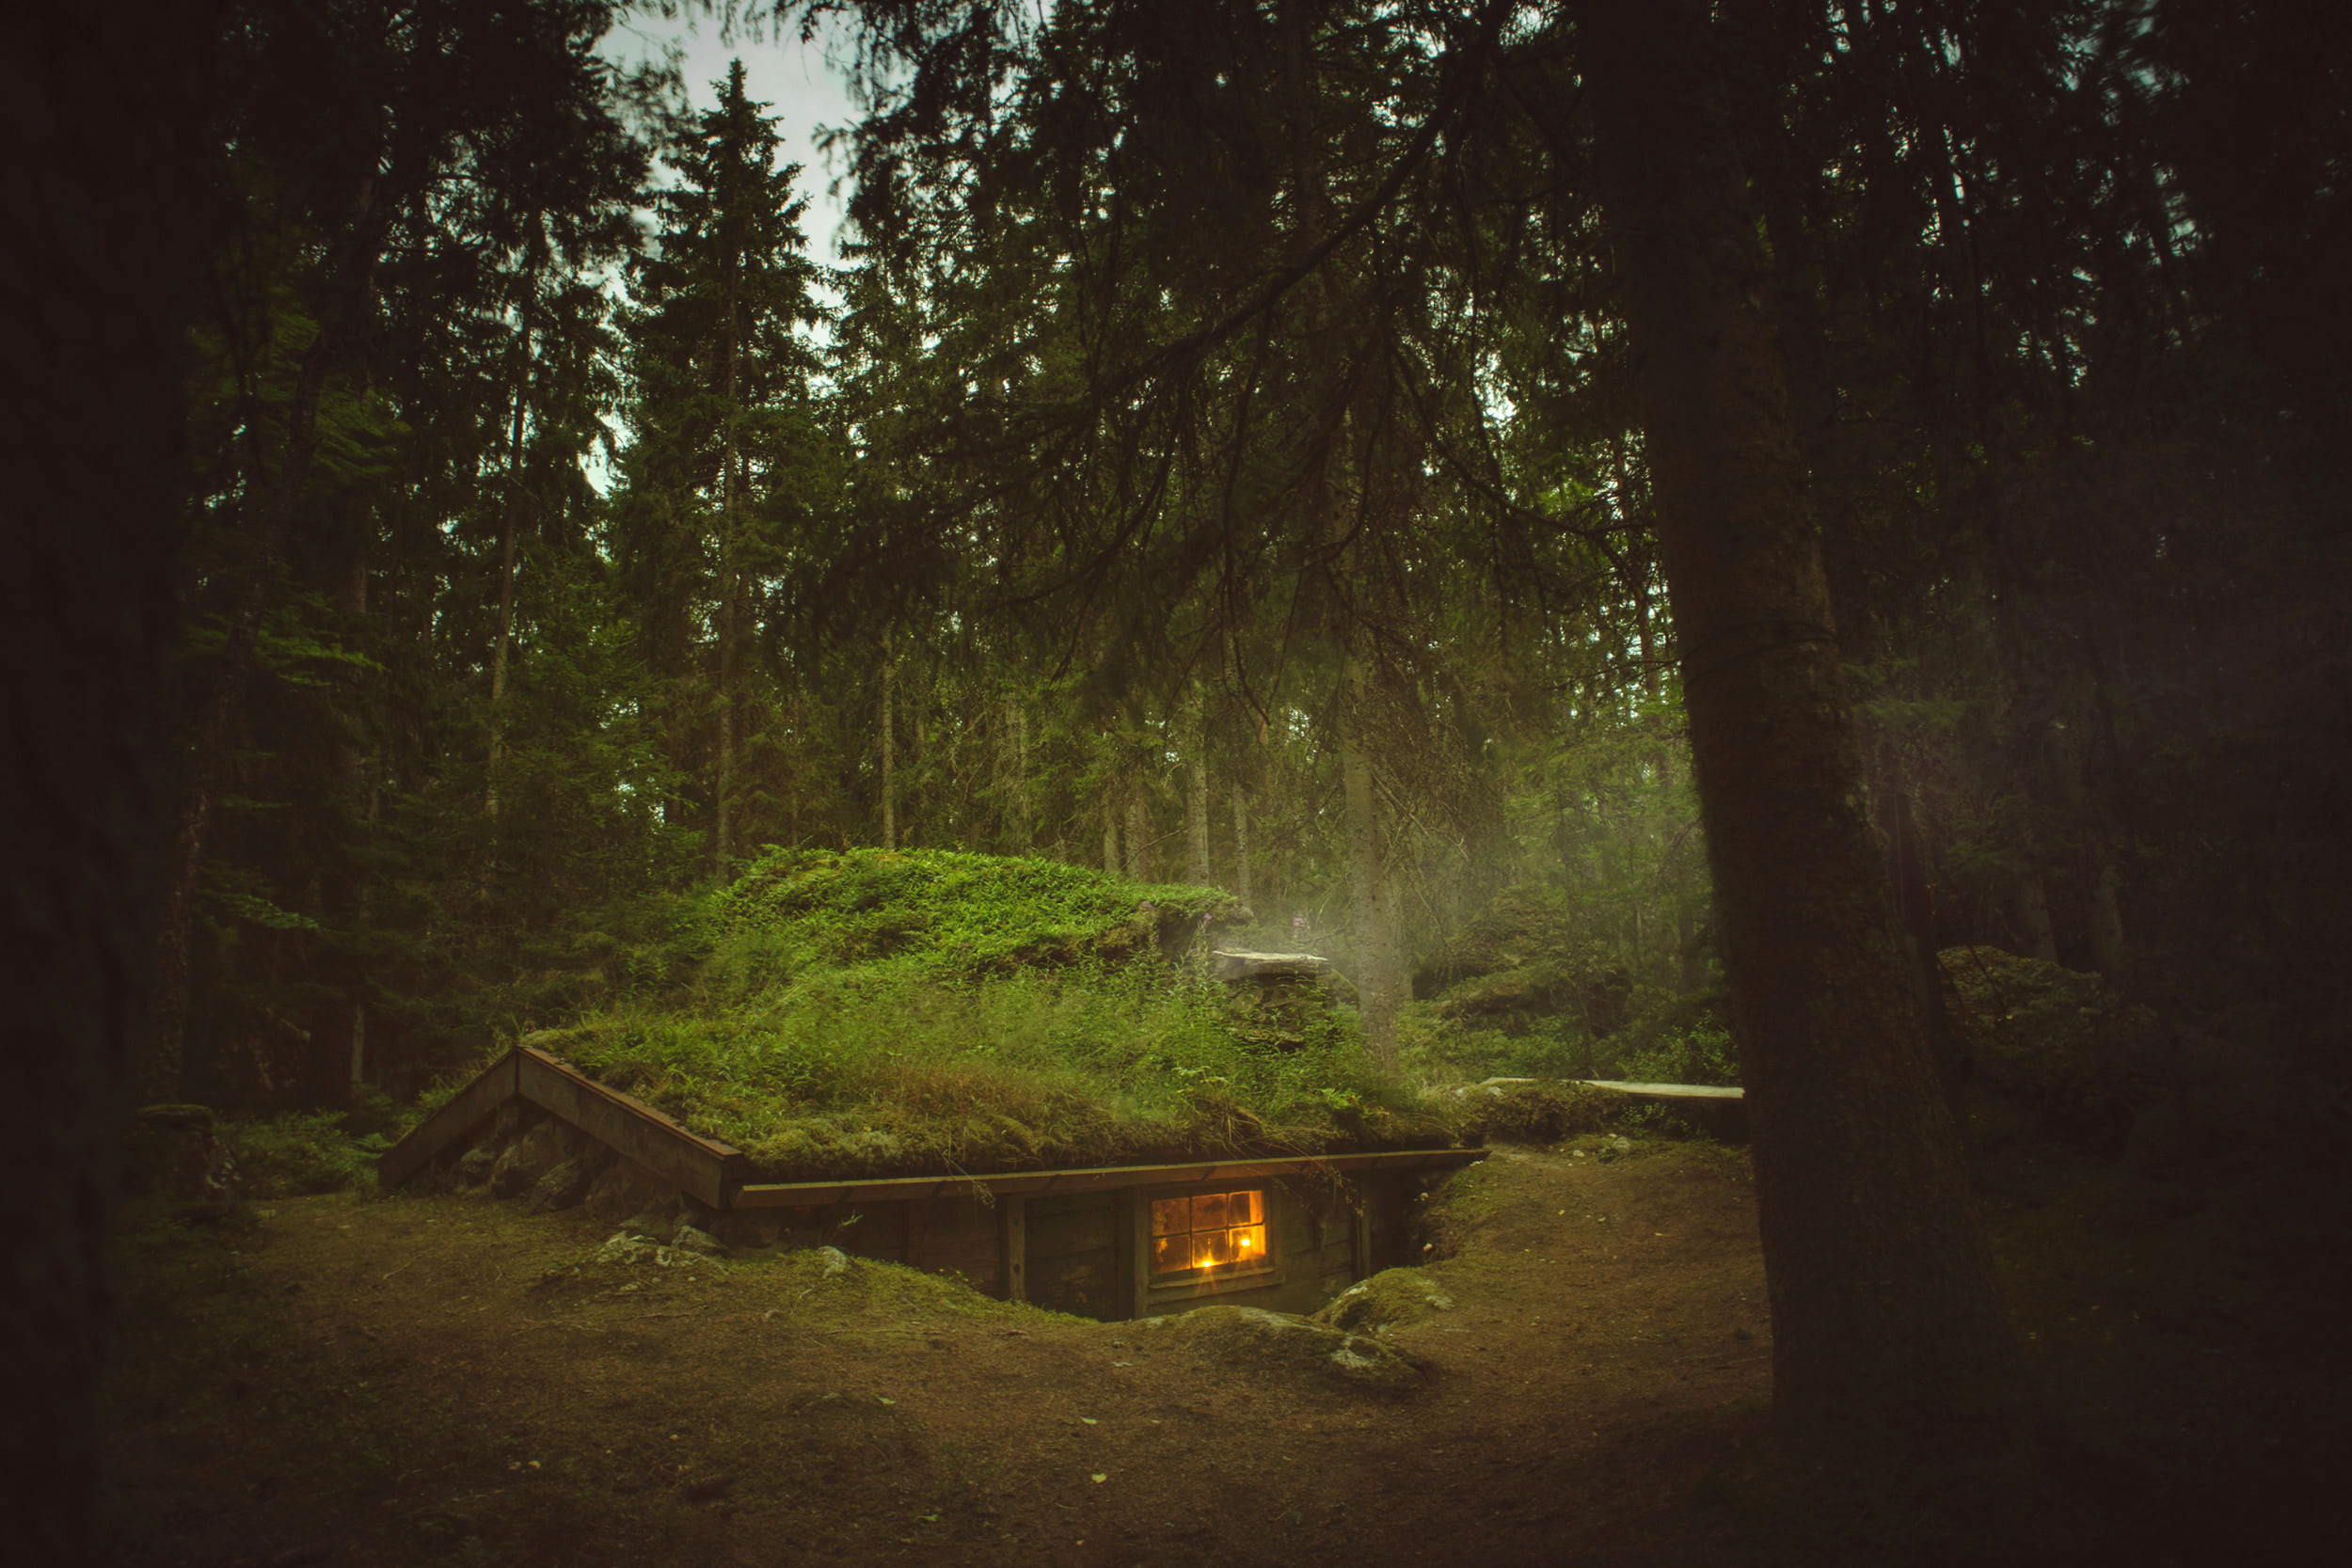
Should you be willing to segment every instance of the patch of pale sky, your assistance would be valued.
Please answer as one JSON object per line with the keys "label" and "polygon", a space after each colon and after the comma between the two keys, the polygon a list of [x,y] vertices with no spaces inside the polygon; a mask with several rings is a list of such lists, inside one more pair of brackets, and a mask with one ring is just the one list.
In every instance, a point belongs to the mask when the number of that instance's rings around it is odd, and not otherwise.
{"label": "patch of pale sky", "polygon": [[[828,63],[826,39],[803,43],[794,28],[771,28],[763,40],[739,31],[731,40],[723,37],[717,18],[683,16],[671,20],[632,10],[604,40],[599,53],[623,67],[660,60],[673,45],[680,51],[680,73],[692,109],[714,108],[733,58],[743,58],[749,94],[778,125],[780,160],[803,166],[795,186],[809,201],[804,225],[813,257],[829,267],[839,261],[839,230],[846,214],[846,188],[838,196],[831,189],[841,173],[837,159],[831,167],[817,140],[821,131],[850,126],[861,116],[850,94],[846,73]],[[601,445],[585,455],[582,466],[591,484],[600,493],[609,489],[615,475]],[[668,184],[671,171],[658,164],[654,182]],[[622,287],[617,273],[607,281],[614,290]]]}
{"label": "patch of pale sky", "polygon": [[606,40],[600,52],[619,64],[658,60],[672,44],[682,50],[681,73],[693,108],[713,108],[733,57],[744,60],[748,91],[777,122],[783,159],[803,165],[797,185],[809,200],[807,226],[813,254],[828,265],[838,260],[838,231],[846,208],[846,190],[837,197],[831,188],[842,172],[837,159],[831,168],[816,139],[823,129],[848,127],[861,117],[850,98],[845,72],[827,63],[828,40],[802,42],[795,28],[770,28],[764,40],[738,32],[732,42],[723,38],[716,17],[664,19],[632,12]]}

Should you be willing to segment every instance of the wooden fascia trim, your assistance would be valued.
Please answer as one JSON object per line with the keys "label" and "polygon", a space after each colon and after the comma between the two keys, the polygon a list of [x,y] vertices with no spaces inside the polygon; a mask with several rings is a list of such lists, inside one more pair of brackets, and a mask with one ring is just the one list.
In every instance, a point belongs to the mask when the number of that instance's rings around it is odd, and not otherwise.
{"label": "wooden fascia trim", "polygon": [[732,1208],[806,1207],[988,1195],[1031,1196],[1046,1194],[1271,1178],[1319,1172],[1346,1176],[1379,1170],[1452,1169],[1485,1160],[1488,1151],[1482,1148],[1395,1151],[940,1177],[932,1176],[868,1180],[745,1184],[735,1193]]}

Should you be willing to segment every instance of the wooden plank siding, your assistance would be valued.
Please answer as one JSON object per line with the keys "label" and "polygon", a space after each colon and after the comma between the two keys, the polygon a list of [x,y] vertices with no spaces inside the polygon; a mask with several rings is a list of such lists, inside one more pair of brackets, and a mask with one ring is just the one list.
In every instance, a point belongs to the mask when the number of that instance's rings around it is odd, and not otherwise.
{"label": "wooden plank siding", "polygon": [[1026,1263],[1028,1300],[1051,1309],[1105,1320],[1123,1319],[1122,1303],[1128,1293],[1119,1276],[1118,1193],[1112,1190],[1068,1192],[1026,1198]]}
{"label": "wooden plank siding", "polygon": [[1000,1269],[1003,1285],[1000,1294],[1009,1301],[1027,1301],[1025,1197],[1016,1194],[999,1196],[997,1200]]}

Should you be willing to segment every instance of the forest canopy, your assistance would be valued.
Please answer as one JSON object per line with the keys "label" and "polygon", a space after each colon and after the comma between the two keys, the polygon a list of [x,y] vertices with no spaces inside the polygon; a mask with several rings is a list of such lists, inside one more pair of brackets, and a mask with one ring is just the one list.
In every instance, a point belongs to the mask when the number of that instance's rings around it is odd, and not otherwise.
{"label": "forest canopy", "polygon": [[[697,114],[660,68],[623,72],[596,52],[620,9],[595,4],[231,7],[221,239],[195,340],[192,499],[173,685],[179,810],[151,1085],[251,1104],[335,1103],[357,1079],[403,1088],[598,996],[612,954],[659,942],[673,899],[736,874],[767,846],[911,845],[1044,858],[1228,889],[1278,930],[1299,918],[1359,982],[1375,1045],[1440,985],[1438,956],[1500,892],[1551,900],[1550,953],[1658,1001],[1723,984],[1621,270],[1604,218],[1574,19],[1544,8],[1107,4],[813,7],[749,20],[825,27],[873,108],[840,135],[854,241],[836,273],[814,261],[771,122],[737,72]],[[1708,44],[1766,255],[1757,283],[1782,357],[1878,834],[1915,947],[1983,942],[2141,981],[2163,1006],[2312,1048],[2341,1013],[2342,691],[2342,369],[2314,263],[2344,223],[2336,120],[2280,135],[2260,106],[2334,70],[2296,26],[2237,27],[2231,7],[2185,1],[2001,8],[1728,7]],[[1592,1022],[1554,1015],[1562,1066],[1592,1045]]]}

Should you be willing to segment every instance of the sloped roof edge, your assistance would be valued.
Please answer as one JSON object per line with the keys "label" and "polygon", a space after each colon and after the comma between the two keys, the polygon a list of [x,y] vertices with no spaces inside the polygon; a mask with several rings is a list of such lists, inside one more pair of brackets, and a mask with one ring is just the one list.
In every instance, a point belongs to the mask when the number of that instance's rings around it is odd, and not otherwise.
{"label": "sloped roof edge", "polygon": [[525,1099],[573,1124],[712,1208],[816,1206],[964,1196],[1029,1195],[1301,1174],[1318,1170],[1343,1175],[1387,1169],[1451,1169],[1486,1158],[1484,1148],[1385,1151],[857,1180],[747,1183],[749,1158],[730,1145],[696,1133],[641,1100],[606,1086],[542,1050],[518,1046],[507,1052],[378,1160],[379,1185],[399,1186],[511,1098]]}

